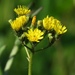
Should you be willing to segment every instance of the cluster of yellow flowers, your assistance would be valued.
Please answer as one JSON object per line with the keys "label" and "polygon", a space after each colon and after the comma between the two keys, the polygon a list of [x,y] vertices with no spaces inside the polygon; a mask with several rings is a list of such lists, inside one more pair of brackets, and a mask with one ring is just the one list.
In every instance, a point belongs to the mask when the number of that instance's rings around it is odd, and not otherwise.
{"label": "cluster of yellow flowers", "polygon": [[[60,35],[66,32],[67,31],[66,27],[62,25],[60,21],[51,16],[51,17],[48,16],[46,17],[42,20],[40,20],[36,21],[36,16],[33,16],[32,21],[30,21],[31,10],[24,6],[20,6],[22,5],[18,6],[19,7],[14,9],[14,10],[18,16],[15,20],[11,21],[13,20],[9,20],[9,22],[11,25],[12,29],[18,32],[22,31],[24,34],[23,34],[25,38],[26,38],[31,42],[38,42],[42,39],[43,39],[45,35],[44,35],[47,30],[50,34],[50,31],[56,31],[54,32],[58,35]],[[24,29],[25,29],[25,31],[21,30]]]}
{"label": "cluster of yellow flowers", "polygon": [[61,24],[61,22],[53,17],[48,17],[47,15],[47,17],[43,19],[43,25],[46,30],[49,30],[54,29],[57,35],[58,33],[58,35],[61,34],[62,34],[66,32],[67,31],[66,27]]}

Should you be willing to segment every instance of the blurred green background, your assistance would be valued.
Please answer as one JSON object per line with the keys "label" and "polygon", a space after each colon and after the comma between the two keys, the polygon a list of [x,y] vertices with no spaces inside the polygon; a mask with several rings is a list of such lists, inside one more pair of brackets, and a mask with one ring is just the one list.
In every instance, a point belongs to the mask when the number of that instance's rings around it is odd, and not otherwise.
{"label": "blurred green background", "polygon": [[[10,24],[8,22],[9,19],[14,19],[16,16],[13,10],[18,5],[25,5],[27,6],[33,4],[31,8],[31,9],[36,10],[40,7],[42,6],[43,8],[41,12],[37,15],[37,19],[42,19],[48,15],[51,16],[53,16],[58,19],[67,27],[68,31],[58,40],[49,48],[43,51],[37,52],[39,53],[34,54],[33,60],[32,75],[75,75],[75,0],[0,0],[0,75],[27,75],[28,63],[28,62],[26,58],[26,54],[24,48],[20,43],[18,51],[14,50],[15,55],[11,57],[10,52],[11,54],[12,49],[13,49],[16,38],[15,34],[11,28]],[[12,57],[13,59],[12,63],[8,70],[5,70],[6,65],[7,63]],[[46,42],[46,40],[45,42],[40,45],[44,44],[45,46]]]}

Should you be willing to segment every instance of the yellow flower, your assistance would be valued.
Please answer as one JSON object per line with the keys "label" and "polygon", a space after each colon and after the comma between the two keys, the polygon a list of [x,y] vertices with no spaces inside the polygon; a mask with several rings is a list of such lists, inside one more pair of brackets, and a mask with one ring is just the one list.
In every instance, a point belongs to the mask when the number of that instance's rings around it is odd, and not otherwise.
{"label": "yellow flower", "polygon": [[47,30],[51,30],[54,26],[54,18],[52,17],[48,17],[47,15],[47,17],[43,19],[43,27]]}
{"label": "yellow flower", "polygon": [[15,19],[17,20],[11,21],[13,20],[9,20],[9,22],[11,25],[12,29],[13,29],[17,31],[21,30],[19,29],[22,28],[24,24],[26,24],[29,18],[30,17],[25,16],[21,16],[17,18]]}
{"label": "yellow flower", "polygon": [[25,15],[30,13],[32,11],[27,8],[28,7],[23,6],[19,5],[21,6],[18,6],[18,8],[15,8],[14,11],[19,15]]}
{"label": "yellow flower", "polygon": [[28,30],[28,33],[25,33],[25,34],[29,41],[34,42],[39,42],[39,40],[43,39],[44,32],[43,32],[37,28],[33,30],[33,29]]}
{"label": "yellow flower", "polygon": [[60,21],[56,19],[54,19],[54,25],[53,29],[55,30],[56,34],[59,34],[57,35],[65,33],[67,31],[66,27],[62,25]]}
{"label": "yellow flower", "polygon": [[67,31],[66,27],[58,24],[54,26],[54,30],[56,31],[56,34],[59,34],[57,35],[65,33]]}

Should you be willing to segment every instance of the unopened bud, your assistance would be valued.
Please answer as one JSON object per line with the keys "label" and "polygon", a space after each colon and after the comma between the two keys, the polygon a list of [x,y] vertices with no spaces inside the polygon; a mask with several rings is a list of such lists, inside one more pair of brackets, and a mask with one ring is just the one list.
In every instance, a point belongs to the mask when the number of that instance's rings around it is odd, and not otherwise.
{"label": "unopened bud", "polygon": [[38,20],[37,25],[40,26],[42,25],[42,20]]}
{"label": "unopened bud", "polygon": [[50,32],[48,35],[49,40],[51,41],[53,38],[52,34]]}
{"label": "unopened bud", "polygon": [[35,25],[36,21],[36,17],[35,15],[32,19],[32,25]]}

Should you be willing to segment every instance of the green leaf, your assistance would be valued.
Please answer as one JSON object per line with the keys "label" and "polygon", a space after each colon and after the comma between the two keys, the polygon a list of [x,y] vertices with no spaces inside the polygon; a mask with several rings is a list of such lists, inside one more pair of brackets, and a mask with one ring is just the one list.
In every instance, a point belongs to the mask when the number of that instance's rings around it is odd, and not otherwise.
{"label": "green leaf", "polygon": [[5,45],[1,47],[0,48],[0,56],[1,56],[6,47]]}

